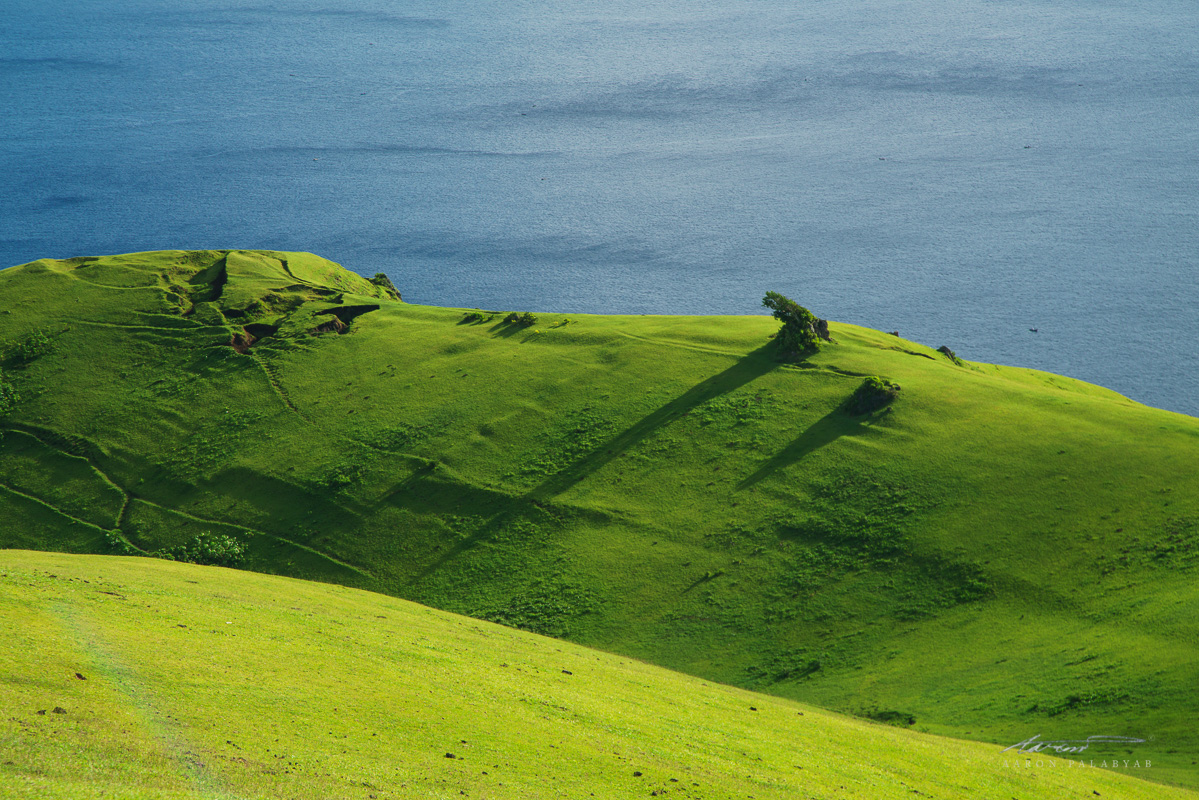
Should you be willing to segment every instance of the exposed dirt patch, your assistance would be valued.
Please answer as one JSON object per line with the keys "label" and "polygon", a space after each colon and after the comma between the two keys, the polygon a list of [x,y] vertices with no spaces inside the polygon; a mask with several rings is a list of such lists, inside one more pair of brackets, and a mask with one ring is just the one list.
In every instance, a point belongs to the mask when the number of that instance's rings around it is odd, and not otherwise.
{"label": "exposed dirt patch", "polygon": [[242,333],[235,333],[231,336],[229,344],[237,353],[244,354],[249,352],[251,346],[257,340],[254,336],[244,329]]}
{"label": "exposed dirt patch", "polygon": [[328,332],[335,332],[340,334],[348,330],[348,326],[338,317],[335,314],[330,320],[315,327],[310,330],[311,333],[318,334]]}
{"label": "exposed dirt patch", "polygon": [[278,326],[261,323],[251,323],[244,326],[241,332],[232,334],[229,344],[234,350],[241,354],[246,354],[254,344],[267,337],[274,335],[278,330]]}

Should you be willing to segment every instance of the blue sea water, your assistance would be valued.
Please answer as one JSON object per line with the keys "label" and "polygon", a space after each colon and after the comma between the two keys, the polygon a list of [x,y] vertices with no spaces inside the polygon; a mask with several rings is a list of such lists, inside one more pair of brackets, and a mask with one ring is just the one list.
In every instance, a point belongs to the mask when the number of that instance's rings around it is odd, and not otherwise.
{"label": "blue sea water", "polygon": [[0,8],[0,267],[40,258],[167,248],[264,248],[314,251],[361,273],[387,272],[410,302],[487,308],[626,313],[758,313],[765,290],[783,291],[824,317],[889,330],[972,359],[1041,368],[1099,383],[1153,405],[1199,415],[1199,6],[1192,0],[638,0],[194,0],[6,0]]}

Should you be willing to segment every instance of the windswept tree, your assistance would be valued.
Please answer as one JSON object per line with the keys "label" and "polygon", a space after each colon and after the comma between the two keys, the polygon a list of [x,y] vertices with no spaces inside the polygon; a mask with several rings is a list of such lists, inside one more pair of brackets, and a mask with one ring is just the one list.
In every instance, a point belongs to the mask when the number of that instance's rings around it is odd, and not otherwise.
{"label": "windswept tree", "polygon": [[774,317],[782,323],[782,327],[776,336],[781,353],[785,356],[792,356],[817,347],[821,339],[829,340],[827,321],[818,318],[807,309],[790,299],[776,292],[768,291],[763,300],[763,305],[771,309]]}

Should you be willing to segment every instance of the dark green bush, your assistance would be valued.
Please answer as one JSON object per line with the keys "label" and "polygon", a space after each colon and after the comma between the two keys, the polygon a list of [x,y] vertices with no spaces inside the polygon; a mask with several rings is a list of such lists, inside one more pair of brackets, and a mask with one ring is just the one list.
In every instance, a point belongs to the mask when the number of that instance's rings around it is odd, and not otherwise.
{"label": "dark green bush", "polygon": [[511,312],[503,318],[505,323],[519,325],[524,327],[528,327],[537,324],[538,318],[530,312],[525,312],[521,313],[515,312]]}
{"label": "dark green bush", "polygon": [[104,535],[106,542],[110,548],[119,554],[128,555],[133,555],[139,553],[128,542],[115,531],[106,531]]}
{"label": "dark green bush", "polygon": [[187,544],[154,553],[153,555],[171,560],[207,565],[232,567],[240,563],[244,558],[246,547],[245,543],[231,536],[216,534],[201,534]]}
{"label": "dark green bush", "polygon": [[866,414],[879,409],[889,404],[897,397],[900,390],[899,385],[878,377],[872,376],[865,379],[846,402],[846,409],[853,414]]}
{"label": "dark green bush", "polygon": [[10,347],[5,354],[5,360],[14,365],[24,365],[51,351],[52,347],[52,342],[42,330],[36,330],[23,337]]}
{"label": "dark green bush", "polygon": [[782,323],[782,327],[775,337],[782,355],[788,357],[795,356],[818,347],[821,337],[817,331],[822,321],[808,310],[789,298],[769,290],[761,303],[772,310],[772,315]]}

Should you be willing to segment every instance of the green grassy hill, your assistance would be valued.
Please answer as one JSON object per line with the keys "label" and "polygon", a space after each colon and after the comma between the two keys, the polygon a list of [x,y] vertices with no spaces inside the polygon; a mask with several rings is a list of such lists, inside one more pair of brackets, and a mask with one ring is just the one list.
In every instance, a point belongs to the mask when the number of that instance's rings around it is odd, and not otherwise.
{"label": "green grassy hill", "polygon": [[[777,362],[770,338],[778,324],[768,317],[567,316],[541,313],[533,326],[505,322],[505,314],[413,306],[321,258],[297,253],[170,252],[31,263],[0,272],[2,369],[17,396],[0,426],[0,547],[103,553],[154,552],[366,588],[597,647],[720,681],[938,733],[1010,744],[1031,736],[1125,735],[1146,738],[1155,780],[1199,785],[1198,694],[1199,420],[1142,406],[1101,388],[1042,372],[955,361],[929,347],[876,331],[832,323],[833,342],[798,365]],[[903,387],[887,410],[855,416],[842,407],[866,376],[881,376]]]}
{"label": "green grassy hill", "polygon": [[0,722],[0,796],[7,798],[356,798],[750,798],[1045,798],[1195,798],[1195,793],[1137,781],[1101,766],[1072,767],[1057,758],[1028,763],[996,747],[934,737],[834,715],[787,701],[703,681],[586,648],[356,590],[241,572],[145,559],[11,552],[0,553],[0,691],[7,718]]}

